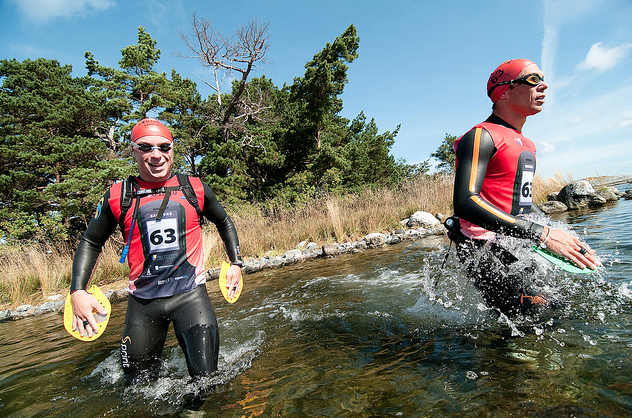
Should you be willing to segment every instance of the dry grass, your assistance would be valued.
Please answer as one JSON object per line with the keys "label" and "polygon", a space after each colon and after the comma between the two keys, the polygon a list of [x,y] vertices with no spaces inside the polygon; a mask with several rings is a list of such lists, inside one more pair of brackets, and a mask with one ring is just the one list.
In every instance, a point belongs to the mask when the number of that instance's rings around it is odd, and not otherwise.
{"label": "dry grass", "polygon": [[55,293],[69,284],[72,261],[71,252],[64,246],[43,246],[10,247],[4,248],[0,256],[0,295],[3,301],[7,300],[14,305],[28,301],[38,294],[45,297]]}
{"label": "dry grass", "polygon": [[551,193],[560,191],[565,186],[573,181],[572,175],[570,173],[565,177],[557,171],[555,177],[544,179],[540,176],[536,174],[533,181],[532,194],[533,201],[537,204],[540,204],[547,201],[547,196]]}
{"label": "dry grass", "polygon": [[[420,210],[432,213],[451,213],[453,178],[448,176],[433,176],[409,181],[394,189],[366,190],[360,193],[341,196],[328,196],[292,207],[267,208],[265,216],[260,206],[245,203],[229,212],[239,234],[241,250],[244,257],[260,258],[267,254],[276,255],[293,248],[301,241],[312,241],[321,245],[326,243],[354,241],[371,232],[389,232],[401,227],[399,221]],[[3,248],[0,254],[0,303],[14,307],[28,301],[35,302],[55,293],[65,293],[69,285],[74,250],[61,246],[46,248],[33,247],[17,248]],[[115,234],[105,246],[90,283],[104,284],[113,283],[125,287],[128,270],[127,264],[119,264],[119,249],[122,245],[119,234]],[[218,267],[225,254],[223,245],[212,223],[204,228],[205,255],[207,268]]]}
{"label": "dry grass", "polygon": [[[231,216],[238,230],[242,251],[245,256],[259,258],[267,254],[278,254],[295,247],[301,241],[311,241],[321,244],[336,242],[342,243],[356,240],[371,232],[383,232],[392,231],[401,227],[399,221],[420,210],[434,213],[441,212],[446,213],[451,212],[453,179],[449,177],[437,176],[408,182],[397,189],[366,190],[360,193],[338,196],[327,196],[294,207],[269,211],[271,215],[264,215],[260,209],[250,205],[245,205],[231,212]],[[207,262],[216,265],[212,258],[207,258]],[[212,230],[208,232],[214,234]]]}

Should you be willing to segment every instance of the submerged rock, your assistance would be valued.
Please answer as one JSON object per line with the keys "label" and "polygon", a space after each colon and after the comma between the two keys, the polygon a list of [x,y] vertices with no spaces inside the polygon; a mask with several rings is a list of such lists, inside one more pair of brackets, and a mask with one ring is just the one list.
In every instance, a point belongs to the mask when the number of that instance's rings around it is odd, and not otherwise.
{"label": "submerged rock", "polygon": [[564,203],[557,201],[547,201],[540,205],[539,208],[546,214],[558,213],[562,213],[568,210],[568,208]]}

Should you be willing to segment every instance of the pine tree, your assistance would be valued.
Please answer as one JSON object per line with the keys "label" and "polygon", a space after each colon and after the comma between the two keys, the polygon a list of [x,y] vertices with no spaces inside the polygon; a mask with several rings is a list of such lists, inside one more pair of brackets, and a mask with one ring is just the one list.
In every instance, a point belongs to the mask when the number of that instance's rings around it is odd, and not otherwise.
{"label": "pine tree", "polygon": [[73,78],[71,66],[62,66],[56,61],[41,58],[34,61],[0,60],[0,77],[3,81],[0,99],[0,227],[5,239],[38,239],[65,238],[85,227],[100,196],[126,164],[110,162],[114,156],[97,134],[106,119],[113,116],[113,108],[92,92],[89,78]]}

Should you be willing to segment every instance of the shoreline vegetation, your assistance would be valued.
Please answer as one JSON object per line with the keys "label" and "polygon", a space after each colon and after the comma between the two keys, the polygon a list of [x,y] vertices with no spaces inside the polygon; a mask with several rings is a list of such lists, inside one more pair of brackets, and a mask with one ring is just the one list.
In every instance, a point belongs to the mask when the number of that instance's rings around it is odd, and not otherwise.
{"label": "shoreline vegetation", "polygon": [[[403,228],[399,222],[418,211],[450,215],[452,211],[452,197],[453,175],[437,174],[432,176],[426,175],[402,183],[397,188],[369,189],[357,193],[340,196],[325,196],[295,205],[270,207],[245,203],[225,207],[238,231],[243,259],[278,255],[293,249],[302,241],[313,241],[321,246],[326,244],[352,242],[374,232],[388,232]],[[53,295],[66,295],[69,288],[75,248],[67,243],[51,243],[46,246],[25,243],[18,246],[0,246],[0,310],[14,309],[23,304],[40,305]],[[124,243],[118,230],[105,245],[89,284],[97,284],[105,290],[123,289],[127,286],[128,265],[119,263],[119,250]],[[225,257],[222,244],[213,224],[204,226],[206,270],[217,268]],[[560,175],[545,180],[536,175],[533,188],[535,203],[543,203],[550,192],[559,190],[569,182]]]}

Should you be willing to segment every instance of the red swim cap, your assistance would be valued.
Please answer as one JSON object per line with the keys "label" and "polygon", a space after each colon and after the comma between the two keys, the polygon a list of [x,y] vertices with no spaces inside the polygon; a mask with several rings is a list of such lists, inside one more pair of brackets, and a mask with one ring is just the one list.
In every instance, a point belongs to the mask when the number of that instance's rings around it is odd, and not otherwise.
{"label": "red swim cap", "polygon": [[168,128],[157,119],[149,118],[145,118],[137,123],[133,128],[131,134],[131,141],[134,142],[143,137],[150,136],[159,136],[168,139],[171,143],[173,140],[171,133]]}
{"label": "red swim cap", "polygon": [[515,80],[523,69],[528,66],[535,63],[527,59],[513,59],[504,62],[495,69],[491,74],[487,84],[487,93],[488,95],[494,103],[499,100],[500,96],[509,88],[509,84],[499,85],[499,83]]}

